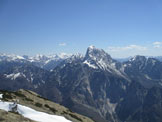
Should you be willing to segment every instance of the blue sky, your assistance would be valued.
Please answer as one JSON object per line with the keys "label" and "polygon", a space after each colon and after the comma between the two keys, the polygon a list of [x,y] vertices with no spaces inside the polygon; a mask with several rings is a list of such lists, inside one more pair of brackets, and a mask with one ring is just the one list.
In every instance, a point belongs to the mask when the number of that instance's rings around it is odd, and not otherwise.
{"label": "blue sky", "polygon": [[42,54],[49,54],[65,52],[68,53],[75,53],[79,52],[85,54],[86,49],[89,45],[93,45],[106,51],[114,57],[127,57],[131,55],[138,55],[136,54],[145,55],[162,55],[162,0],[0,0],[0,53],[13,53],[21,55],[25,54],[29,55]]}

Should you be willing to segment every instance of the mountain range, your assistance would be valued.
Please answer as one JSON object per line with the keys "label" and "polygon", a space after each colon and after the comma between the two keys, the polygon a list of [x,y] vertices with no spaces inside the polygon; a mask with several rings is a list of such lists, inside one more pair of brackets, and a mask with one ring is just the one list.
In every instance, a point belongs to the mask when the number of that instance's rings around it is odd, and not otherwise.
{"label": "mountain range", "polygon": [[0,89],[13,91],[20,89],[26,89],[34,91],[42,96],[67,107],[73,111],[89,117],[97,122],[162,122],[162,62],[158,59],[154,57],[139,56],[139,55],[136,56],[123,61],[115,60],[107,53],[103,50],[97,48],[93,46],[89,46],[85,55],[85,57],[79,54],[75,55],[65,55],[61,57],[57,55],[49,56],[45,56],[41,55],[34,57],[25,56],[9,55],[2,54],[0,57]]}

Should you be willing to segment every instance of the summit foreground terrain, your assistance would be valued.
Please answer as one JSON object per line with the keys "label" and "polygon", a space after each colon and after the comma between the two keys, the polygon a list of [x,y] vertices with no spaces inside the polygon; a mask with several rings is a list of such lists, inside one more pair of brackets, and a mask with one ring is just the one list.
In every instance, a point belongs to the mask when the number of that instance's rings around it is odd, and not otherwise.
{"label": "summit foreground terrain", "polygon": [[[7,122],[38,122],[36,121],[43,122],[47,122],[45,121],[52,122],[93,122],[92,120],[86,117],[73,112],[66,108],[60,105],[50,101],[31,91],[21,89],[21,90],[15,92],[3,91],[1,89],[0,94],[0,121]],[[16,104],[15,101],[15,100],[17,100]]]}

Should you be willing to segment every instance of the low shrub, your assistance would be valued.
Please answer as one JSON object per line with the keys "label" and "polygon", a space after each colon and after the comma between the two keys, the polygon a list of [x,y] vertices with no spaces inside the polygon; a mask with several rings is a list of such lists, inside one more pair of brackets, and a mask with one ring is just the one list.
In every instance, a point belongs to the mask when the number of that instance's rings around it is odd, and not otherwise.
{"label": "low shrub", "polygon": [[42,104],[38,103],[36,103],[34,104],[38,107],[42,107]]}
{"label": "low shrub", "polygon": [[58,112],[57,111],[56,109],[49,106],[49,105],[46,104],[44,105],[47,109],[48,108],[54,113]]}

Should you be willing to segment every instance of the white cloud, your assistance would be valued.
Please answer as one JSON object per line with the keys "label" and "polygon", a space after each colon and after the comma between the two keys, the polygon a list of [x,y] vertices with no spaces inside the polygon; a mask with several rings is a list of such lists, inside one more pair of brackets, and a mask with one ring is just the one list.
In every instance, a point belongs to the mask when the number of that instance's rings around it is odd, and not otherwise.
{"label": "white cloud", "polygon": [[127,45],[129,46],[117,47],[108,47],[108,51],[116,52],[120,51],[124,51],[133,50],[143,51],[147,50],[147,47],[142,46],[138,45]]}
{"label": "white cloud", "polygon": [[66,46],[68,44],[64,43],[59,43],[59,46]]}
{"label": "white cloud", "polygon": [[162,47],[162,42],[157,41],[153,43],[153,47],[155,48],[159,48]]}
{"label": "white cloud", "polygon": [[161,41],[156,41],[154,42],[149,44],[143,45],[135,45],[131,44],[133,45],[119,46],[112,46],[108,47],[106,51],[113,57],[117,58],[121,58],[126,57],[138,55],[151,56],[161,56],[162,54],[162,41],[160,42]]}

